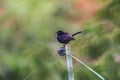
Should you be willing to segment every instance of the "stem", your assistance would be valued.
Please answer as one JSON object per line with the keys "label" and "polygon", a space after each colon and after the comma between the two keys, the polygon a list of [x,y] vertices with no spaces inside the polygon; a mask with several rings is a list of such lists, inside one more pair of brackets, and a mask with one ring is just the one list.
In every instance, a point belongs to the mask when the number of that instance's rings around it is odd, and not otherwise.
{"label": "stem", "polygon": [[67,54],[72,57],[81,64],[85,67],[92,72],[102,80],[105,80],[102,76],[95,71],[84,63],[82,61],[70,54]]}
{"label": "stem", "polygon": [[74,76],[73,67],[72,60],[72,56],[69,56],[73,54],[72,53],[70,49],[71,48],[66,45],[65,46],[66,56],[67,65],[68,73],[68,79],[70,80],[74,80]]}
{"label": "stem", "polygon": [[28,74],[23,80],[27,80],[31,75],[34,75],[32,74],[36,71],[34,70]]}

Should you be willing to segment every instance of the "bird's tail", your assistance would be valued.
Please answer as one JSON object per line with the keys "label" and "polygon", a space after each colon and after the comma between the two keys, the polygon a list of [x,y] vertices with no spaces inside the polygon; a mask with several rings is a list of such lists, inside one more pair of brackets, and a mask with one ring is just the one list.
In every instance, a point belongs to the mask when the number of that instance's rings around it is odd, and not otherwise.
{"label": "bird's tail", "polygon": [[83,32],[82,31],[78,31],[80,32],[77,32],[71,35],[74,36],[78,34]]}

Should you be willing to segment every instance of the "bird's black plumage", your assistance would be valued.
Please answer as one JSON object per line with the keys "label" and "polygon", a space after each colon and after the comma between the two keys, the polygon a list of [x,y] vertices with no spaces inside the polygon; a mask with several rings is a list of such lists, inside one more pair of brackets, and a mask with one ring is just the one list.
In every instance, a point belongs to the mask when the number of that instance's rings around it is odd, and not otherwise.
{"label": "bird's black plumage", "polygon": [[65,44],[69,43],[69,41],[75,40],[74,36],[82,32],[80,31],[73,34],[72,35],[66,32],[62,31],[57,31],[57,40],[61,43]]}

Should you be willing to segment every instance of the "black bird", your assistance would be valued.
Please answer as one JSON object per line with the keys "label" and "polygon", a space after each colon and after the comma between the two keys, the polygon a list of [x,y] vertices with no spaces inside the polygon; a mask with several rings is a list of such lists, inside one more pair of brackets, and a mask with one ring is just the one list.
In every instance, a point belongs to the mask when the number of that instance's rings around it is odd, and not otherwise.
{"label": "black bird", "polygon": [[73,34],[72,35],[66,32],[62,31],[57,31],[57,40],[61,43],[66,44],[73,40],[75,40],[74,36],[82,32],[82,31],[77,32]]}

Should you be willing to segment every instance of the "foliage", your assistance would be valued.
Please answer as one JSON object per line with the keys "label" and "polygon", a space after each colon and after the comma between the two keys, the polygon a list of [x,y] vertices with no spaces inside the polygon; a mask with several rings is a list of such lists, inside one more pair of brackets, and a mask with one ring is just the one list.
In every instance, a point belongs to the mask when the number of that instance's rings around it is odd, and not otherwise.
{"label": "foliage", "polygon": [[[72,3],[72,0],[67,2],[63,0],[59,1],[55,0],[4,0],[6,1],[1,0],[0,3],[0,80],[68,80],[66,65],[66,62],[64,58],[57,55],[57,50],[59,43],[57,43],[56,36],[56,31],[58,30],[62,30],[66,31],[71,32],[71,33],[83,29],[83,33],[79,36],[81,37],[77,36],[75,41],[70,43],[72,47],[73,52],[76,52],[73,54],[83,59],[82,61],[84,61],[89,65],[95,70],[106,78],[106,80],[119,80],[120,78],[120,59],[117,58],[120,56],[120,29],[119,25],[120,25],[119,21],[120,17],[120,10],[119,6],[120,2],[119,0],[114,0],[108,1],[108,2],[105,7],[100,10],[95,16],[94,14],[94,18],[87,20],[87,19],[81,24],[79,20],[79,25],[84,27],[76,27],[76,23],[75,22],[73,22],[78,20],[77,16],[81,17],[80,14],[77,14],[77,11],[73,10],[73,6],[74,0]],[[75,60],[74,62],[75,78],[75,80],[98,80],[98,78],[93,74],[80,65],[79,67]],[[105,1],[100,1],[103,2]]]}

